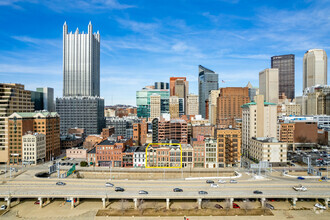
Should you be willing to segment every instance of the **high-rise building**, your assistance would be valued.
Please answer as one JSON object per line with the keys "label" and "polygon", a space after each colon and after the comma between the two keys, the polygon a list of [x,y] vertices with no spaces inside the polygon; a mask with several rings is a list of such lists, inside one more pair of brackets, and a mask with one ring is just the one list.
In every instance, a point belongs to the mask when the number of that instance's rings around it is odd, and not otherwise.
{"label": "high-rise building", "polygon": [[150,117],[152,121],[155,118],[160,118],[161,114],[161,96],[158,94],[154,94],[150,96]]}
{"label": "high-rise building", "polygon": [[242,118],[242,109],[241,107],[242,105],[250,102],[248,91],[248,87],[228,87],[226,88],[220,88],[220,93],[217,99],[217,103],[216,122],[218,128],[228,128],[229,126],[233,127],[237,127],[235,125],[236,121],[234,120]]}
{"label": "high-rise building", "polygon": [[140,146],[145,145],[143,144],[147,143],[147,139],[148,127],[148,123],[144,120],[143,120],[139,123],[134,123],[133,126],[133,141],[136,141],[137,145]]}
{"label": "high-rise building", "polygon": [[242,106],[242,152],[246,155],[248,155],[249,149],[249,142],[252,137],[277,137],[277,105],[273,103],[264,102],[264,95],[257,95],[255,101],[256,102],[247,103]]}
{"label": "high-rise building", "polygon": [[211,90],[209,94],[208,103],[208,118],[211,124],[214,125],[216,124],[217,114],[217,100],[220,93],[220,90]]}
{"label": "high-rise building", "polygon": [[47,161],[51,160],[60,155],[60,116],[55,112],[40,111],[42,112],[16,112],[12,114],[6,118],[7,127],[7,131],[8,143],[10,147],[9,152],[9,164],[21,164],[22,160],[22,136],[28,132],[44,134],[46,137],[46,155],[45,160]]}
{"label": "high-rise building", "polygon": [[264,96],[266,102],[270,102],[273,103],[278,104],[279,94],[278,96],[279,86],[279,70],[277,69],[269,68],[264,70],[259,73],[259,94]]}
{"label": "high-rise building", "polygon": [[64,79],[63,92],[63,96],[100,96],[100,36],[99,32],[93,34],[93,28],[91,22],[89,23],[88,28],[88,32],[85,34],[84,32],[80,33],[78,27],[74,33],[68,33],[68,27],[65,21],[63,28],[63,71]]}
{"label": "high-rise building", "polygon": [[154,89],[167,89],[168,91],[169,87],[169,83],[165,82],[155,82]]}
{"label": "high-rise building", "polygon": [[90,21],[88,28],[88,33],[79,33],[78,27],[75,33],[68,33],[68,28],[66,23],[64,23],[63,30],[63,74],[64,78],[63,83],[63,98],[56,98],[56,110],[61,116],[61,133],[67,133],[69,128],[77,127],[84,128],[87,135],[91,134],[100,133],[104,125],[104,99],[100,97],[100,36],[99,32],[93,34],[93,28]]}
{"label": "high-rise building", "polygon": [[181,119],[172,119],[168,121],[163,119],[159,121],[158,128],[158,143],[164,143],[164,141],[176,140],[177,141],[181,144],[187,144],[188,142],[188,138],[187,123],[185,120]]}
{"label": "high-rise building", "polygon": [[254,101],[254,97],[259,94],[259,88],[253,87],[251,83],[249,81],[246,87],[248,87],[250,101],[252,102]]}
{"label": "high-rise building", "polygon": [[326,52],[322,49],[311,49],[306,52],[303,59],[303,89],[317,85],[327,85],[327,56]]}
{"label": "high-rise building", "polygon": [[193,94],[189,94],[187,98],[187,109],[186,114],[189,115],[198,115],[199,113],[199,109],[198,111],[199,105],[198,103],[199,101],[198,95]]}
{"label": "high-rise building", "polygon": [[287,55],[285,55],[275,56],[271,57],[271,68],[277,68],[279,71],[278,79],[279,81],[279,94],[277,95],[281,96],[284,93],[287,98],[291,100],[295,98],[295,55],[291,54]]}
{"label": "high-rise building", "polygon": [[176,95],[175,88],[176,85],[175,84],[177,80],[184,80],[182,81],[186,82],[186,77],[170,77],[170,96],[174,96]]}
{"label": "high-rise building", "polygon": [[218,74],[211,70],[199,65],[199,75],[198,79],[199,85],[199,109],[200,115],[205,118],[206,114],[206,107],[205,102],[208,98],[209,96],[209,92],[212,90],[218,90]]}
{"label": "high-rise building", "polygon": [[61,116],[61,133],[64,134],[68,132],[68,129],[76,127],[83,128],[85,129],[87,135],[94,134],[99,134],[104,126],[104,99],[102,98],[90,96],[80,96],[82,97],[76,96],[78,97],[65,97],[56,99],[56,109],[57,113]]}
{"label": "high-rise building", "polygon": [[8,136],[6,133],[6,117],[10,116],[13,112],[34,112],[34,105],[31,99],[31,91],[24,90],[24,85],[16,84],[0,83],[0,163],[7,163],[9,158],[8,156],[9,154]]}
{"label": "high-rise building", "polygon": [[41,110],[47,110],[45,111],[53,112],[55,111],[54,94],[54,89],[52,88],[46,87],[42,87],[44,88],[36,88],[37,92],[41,92],[43,95],[43,109]]}
{"label": "high-rise building", "polygon": [[171,96],[169,99],[169,111],[171,119],[179,118],[180,114],[179,116],[179,98],[176,96]]}

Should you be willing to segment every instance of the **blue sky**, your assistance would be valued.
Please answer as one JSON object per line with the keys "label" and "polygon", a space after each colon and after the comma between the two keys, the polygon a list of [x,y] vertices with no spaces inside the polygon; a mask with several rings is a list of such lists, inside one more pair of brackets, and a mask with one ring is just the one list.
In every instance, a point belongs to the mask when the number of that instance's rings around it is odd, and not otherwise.
{"label": "blue sky", "polygon": [[169,81],[169,76],[187,76],[190,83],[190,92],[197,94],[197,86],[198,64],[203,65],[218,72],[221,87],[234,86],[245,86],[250,80],[253,85],[258,86],[258,72],[270,66],[270,56],[292,53],[296,55],[296,94],[301,94],[302,86],[302,57],[307,49],[318,48],[325,49],[328,54],[330,50],[330,0],[292,0],[288,1],[242,0],[88,0],[0,0],[0,76],[1,82],[25,83],[27,89],[33,90],[37,87],[55,87],[55,96],[62,97],[62,24],[67,21],[69,31],[74,31],[78,26],[80,31],[87,31],[87,25],[91,19],[95,31],[99,30],[101,35],[101,96],[105,98],[107,104],[135,104],[135,92],[145,86],[157,81]]}

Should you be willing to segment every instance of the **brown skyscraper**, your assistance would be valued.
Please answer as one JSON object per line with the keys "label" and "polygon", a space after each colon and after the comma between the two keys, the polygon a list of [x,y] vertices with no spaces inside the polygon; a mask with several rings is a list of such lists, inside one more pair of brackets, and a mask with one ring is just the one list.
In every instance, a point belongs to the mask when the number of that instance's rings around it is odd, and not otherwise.
{"label": "brown skyscraper", "polygon": [[249,96],[248,87],[228,87],[226,88],[221,88],[219,97],[217,99],[217,120],[216,120],[218,129],[219,128],[226,128],[231,125],[231,126],[235,127],[235,119],[242,118],[242,111],[241,107],[242,105],[250,102]]}

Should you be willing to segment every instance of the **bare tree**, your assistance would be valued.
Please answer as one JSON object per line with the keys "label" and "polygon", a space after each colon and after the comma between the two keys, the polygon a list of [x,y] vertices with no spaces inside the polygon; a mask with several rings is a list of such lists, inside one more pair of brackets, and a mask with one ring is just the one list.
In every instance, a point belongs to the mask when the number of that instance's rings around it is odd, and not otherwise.
{"label": "bare tree", "polygon": [[120,208],[122,212],[123,215],[125,211],[129,208],[129,204],[128,200],[125,199],[121,199],[121,204]]}
{"label": "bare tree", "polygon": [[208,208],[210,201],[211,200],[205,199],[203,201],[202,199],[201,208]]}
{"label": "bare tree", "polygon": [[140,213],[140,215],[144,215],[143,214],[146,208],[146,204],[144,200],[142,199],[140,200],[139,201],[138,209]]}
{"label": "bare tree", "polygon": [[245,211],[245,215],[246,214],[248,213],[246,212],[252,208],[252,205],[249,199],[248,199],[244,200],[244,202],[242,203],[242,207]]}
{"label": "bare tree", "polygon": [[231,203],[230,199],[227,198],[225,202],[226,215],[228,215],[228,212],[231,207]]}

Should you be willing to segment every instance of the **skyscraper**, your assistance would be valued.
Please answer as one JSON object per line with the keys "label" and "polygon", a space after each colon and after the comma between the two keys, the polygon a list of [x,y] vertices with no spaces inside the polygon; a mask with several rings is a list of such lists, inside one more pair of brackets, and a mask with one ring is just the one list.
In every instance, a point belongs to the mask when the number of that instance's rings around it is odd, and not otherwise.
{"label": "skyscraper", "polygon": [[211,70],[199,65],[199,75],[198,79],[199,85],[199,111],[202,116],[205,117],[206,113],[206,105],[205,101],[207,100],[209,96],[209,92],[212,90],[218,90],[218,74]]}
{"label": "skyscraper", "polygon": [[279,96],[280,96],[284,93],[287,98],[291,100],[295,98],[295,55],[291,54],[287,55],[285,55],[275,56],[271,57],[271,68],[275,68],[279,69]]}
{"label": "skyscraper", "polygon": [[84,128],[87,135],[92,134],[100,133],[104,125],[104,99],[100,97],[100,36],[99,32],[93,34],[93,29],[90,21],[88,28],[88,32],[86,35],[84,32],[80,33],[78,27],[75,33],[68,33],[68,28],[65,21],[63,28],[63,96],[65,97],[56,99],[56,111],[61,115],[61,133],[67,133],[68,129],[75,127]]}
{"label": "skyscraper", "polygon": [[266,102],[271,102],[277,104],[278,104],[278,98],[279,100],[278,92],[279,88],[278,75],[278,69],[269,68],[264,70],[259,73],[259,94],[264,96]]}
{"label": "skyscraper", "polygon": [[322,49],[311,49],[306,52],[303,59],[303,89],[317,85],[327,85],[327,56],[326,52]]}
{"label": "skyscraper", "polygon": [[99,32],[93,34],[93,28],[91,22],[89,23],[88,28],[88,33],[79,33],[79,29],[77,28],[75,33],[68,33],[68,27],[65,21],[63,28],[63,71],[64,79],[63,92],[63,96],[100,96],[100,36]]}

